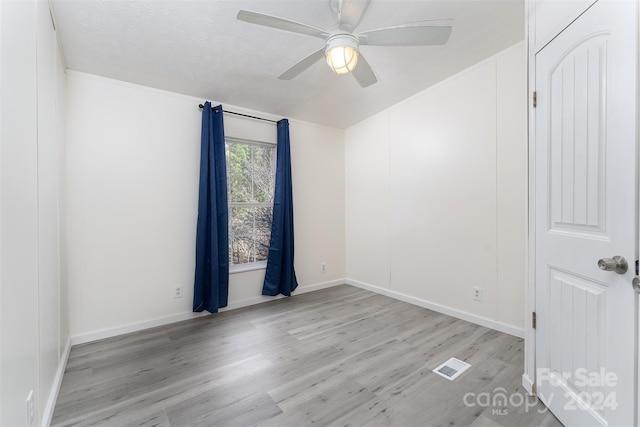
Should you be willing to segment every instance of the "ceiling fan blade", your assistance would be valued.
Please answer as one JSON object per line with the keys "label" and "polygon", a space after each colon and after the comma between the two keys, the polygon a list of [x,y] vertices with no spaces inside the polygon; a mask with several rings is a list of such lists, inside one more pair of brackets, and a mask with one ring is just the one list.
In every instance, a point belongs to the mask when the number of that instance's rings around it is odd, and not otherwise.
{"label": "ceiling fan blade", "polygon": [[309,68],[311,66],[319,60],[324,57],[325,48],[324,47],[309,55],[291,67],[278,77],[278,79],[285,80],[290,80]]}
{"label": "ceiling fan blade", "polygon": [[453,21],[451,20],[441,20],[437,21],[426,21],[406,24],[392,27],[384,28],[363,32],[358,35],[360,44],[366,45],[389,46],[418,46],[441,45],[447,42],[451,34]]}
{"label": "ceiling fan blade", "polygon": [[350,32],[355,31],[369,5],[371,0],[341,0],[340,10],[338,16],[338,23],[340,30]]}
{"label": "ceiling fan blade", "polygon": [[329,35],[329,33],[321,29],[305,24],[289,20],[260,13],[243,10],[240,10],[237,15],[238,20],[259,25],[273,28],[295,33],[326,39]]}
{"label": "ceiling fan blade", "polygon": [[364,57],[360,54],[357,64],[355,68],[351,73],[362,88],[365,88],[377,82],[377,78],[371,67]]}

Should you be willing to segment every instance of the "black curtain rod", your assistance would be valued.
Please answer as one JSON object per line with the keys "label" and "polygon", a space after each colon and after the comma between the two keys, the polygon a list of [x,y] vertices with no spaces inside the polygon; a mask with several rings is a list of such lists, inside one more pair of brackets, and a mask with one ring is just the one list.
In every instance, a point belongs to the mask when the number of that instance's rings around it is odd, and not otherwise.
{"label": "black curtain rod", "polygon": [[[239,113],[227,110],[223,110],[224,113],[240,116],[253,119],[260,120],[273,123],[278,123],[277,121],[254,116],[241,113]],[[199,104],[199,108],[202,109],[204,108],[204,104]],[[216,108],[212,106],[212,109]]]}

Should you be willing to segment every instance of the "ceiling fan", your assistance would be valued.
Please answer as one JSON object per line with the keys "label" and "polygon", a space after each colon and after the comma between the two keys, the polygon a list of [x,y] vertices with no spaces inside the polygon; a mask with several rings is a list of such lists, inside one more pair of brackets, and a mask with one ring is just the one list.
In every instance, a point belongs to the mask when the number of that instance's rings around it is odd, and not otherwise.
{"label": "ceiling fan", "polygon": [[238,20],[295,33],[311,36],[325,40],[325,46],[297,62],[277,78],[289,81],[310,67],[324,56],[328,64],[336,74],[345,74],[351,72],[362,88],[367,87],[377,82],[377,78],[371,67],[360,51],[361,45],[386,46],[419,46],[442,45],[448,41],[452,28],[453,20],[424,21],[371,30],[358,33],[354,33],[372,0],[330,0],[330,7],[337,21],[337,29],[330,31],[282,18],[245,10],[240,10],[237,16]]}

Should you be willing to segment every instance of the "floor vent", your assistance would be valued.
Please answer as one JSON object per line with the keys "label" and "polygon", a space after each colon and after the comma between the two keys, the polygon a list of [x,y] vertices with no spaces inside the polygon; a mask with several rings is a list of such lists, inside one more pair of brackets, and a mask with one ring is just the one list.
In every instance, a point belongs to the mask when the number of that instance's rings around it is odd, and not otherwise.
{"label": "floor vent", "polygon": [[472,365],[455,358],[451,358],[433,370],[433,372],[447,379],[452,381],[455,379]]}

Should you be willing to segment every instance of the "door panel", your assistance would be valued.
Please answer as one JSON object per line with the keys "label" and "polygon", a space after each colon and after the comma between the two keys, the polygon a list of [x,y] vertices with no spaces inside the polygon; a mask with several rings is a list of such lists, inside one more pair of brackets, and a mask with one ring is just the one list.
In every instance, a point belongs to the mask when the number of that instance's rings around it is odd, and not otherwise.
{"label": "door panel", "polygon": [[[636,255],[636,104],[636,2],[631,0],[599,0],[535,56],[535,76],[538,105],[535,111],[535,222],[536,308],[538,324],[536,335],[537,392],[539,396],[561,421],[568,425],[633,425],[635,421],[635,353],[637,297],[631,286]],[[624,274],[600,270],[597,263],[600,258],[610,258],[616,255],[624,256],[632,267]]]}
{"label": "door panel", "polygon": [[565,55],[549,73],[550,84],[549,103],[550,128],[549,142],[550,166],[549,187],[551,192],[550,205],[550,220],[551,230],[562,232],[578,231],[589,234],[600,234],[605,231],[605,186],[604,165],[606,146],[606,140],[600,132],[605,129],[605,114],[600,102],[606,86],[606,36],[600,35],[579,44],[569,51]]}
{"label": "door panel", "polygon": [[[550,293],[548,302],[549,308],[548,315],[550,323],[556,326],[551,329],[550,341],[554,344],[549,347],[549,357],[547,365],[552,372],[575,372],[579,369],[585,369],[589,372],[598,372],[599,368],[605,364],[604,350],[606,345],[604,341],[606,285],[592,281],[574,274],[550,268],[549,273],[549,287]],[[568,381],[567,385],[576,393],[589,391],[585,384]],[[598,388],[592,391],[602,391]]]}

